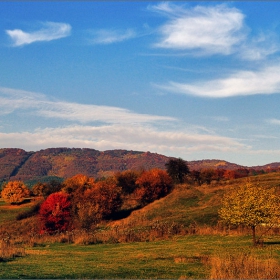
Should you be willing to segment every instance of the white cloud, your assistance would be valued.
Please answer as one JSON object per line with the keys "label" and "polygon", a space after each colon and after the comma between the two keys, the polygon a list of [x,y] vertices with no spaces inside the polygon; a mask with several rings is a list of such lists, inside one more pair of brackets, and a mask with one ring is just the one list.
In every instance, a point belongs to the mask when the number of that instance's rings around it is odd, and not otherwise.
{"label": "white cloud", "polygon": [[92,126],[73,126],[54,128],[38,129],[32,132],[12,133],[0,133],[0,146],[4,146],[15,147],[21,147],[25,149],[30,150],[61,146],[65,147],[82,147],[93,148],[101,150],[124,148],[133,150],[157,152],[165,154],[179,153],[187,154],[196,151],[218,151],[222,152],[243,150],[249,148],[233,139],[225,137],[213,135],[208,135],[168,131],[159,131],[154,128],[149,128],[141,126],[109,125],[96,127]]}
{"label": "white cloud", "polygon": [[227,77],[204,82],[202,81],[187,84],[170,81],[167,85],[155,85],[160,88],[171,92],[197,96],[202,97],[218,98],[222,98],[236,96],[241,96],[261,94],[271,94],[280,93],[280,78],[279,73],[280,69],[280,65],[274,65],[265,67],[257,71],[239,71]]}
{"label": "white cloud", "polygon": [[135,37],[136,35],[135,31],[131,30],[133,29],[121,30],[112,30],[100,29],[102,30],[93,31],[93,38],[89,40],[91,44],[110,44],[124,41]]}
{"label": "white cloud", "polygon": [[167,22],[158,28],[158,32],[160,36],[159,41],[154,46],[159,48],[170,49],[180,51],[187,51],[187,54],[206,55],[220,54],[225,55],[236,54],[240,59],[253,61],[262,60],[280,50],[279,35],[271,31],[266,31],[260,30],[258,34],[250,37],[250,30],[245,24],[245,15],[238,9],[225,4],[213,6],[197,6],[190,8],[186,8],[183,4],[178,5],[168,2],[163,2],[156,5],[149,5],[147,9],[159,13],[168,18]]}
{"label": "white cloud", "polygon": [[162,121],[175,121],[175,119],[170,117],[135,113],[126,109],[116,107],[108,106],[88,105],[48,99],[45,95],[26,91],[4,88],[0,88],[0,112],[3,108],[2,114],[8,114],[17,110],[28,110],[28,114],[33,114],[47,118],[54,118],[68,121],[84,123],[98,122],[109,123],[135,124],[144,123],[150,123]]}
{"label": "white cloud", "polygon": [[43,23],[43,28],[39,30],[31,32],[26,32],[19,29],[10,30],[6,30],[6,32],[12,40],[13,42],[13,46],[21,46],[41,41],[49,41],[69,36],[71,32],[71,26],[68,24],[64,23],[50,22],[45,22],[47,23]]}
{"label": "white cloud", "polygon": [[153,11],[165,12],[170,18],[167,23],[159,28],[159,32],[162,38],[155,46],[162,48],[193,50],[197,50],[207,54],[231,54],[234,46],[244,40],[244,35],[243,24],[244,16],[237,8],[230,8],[225,5],[221,5],[210,7],[197,6],[193,8],[188,9],[167,3],[162,3],[152,7]]}
{"label": "white cloud", "polygon": [[280,125],[280,120],[278,119],[270,119],[266,121],[269,123],[275,125]]}

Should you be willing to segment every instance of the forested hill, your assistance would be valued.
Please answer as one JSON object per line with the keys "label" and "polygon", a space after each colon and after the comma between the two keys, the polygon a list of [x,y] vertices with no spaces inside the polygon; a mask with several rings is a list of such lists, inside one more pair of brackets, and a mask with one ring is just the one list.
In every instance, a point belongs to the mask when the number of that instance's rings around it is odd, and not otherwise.
{"label": "forested hill", "polygon": [[[106,176],[118,171],[122,171],[130,169],[135,170],[156,168],[165,169],[165,164],[170,158],[166,156],[155,153],[135,151],[119,150],[110,150],[102,152],[97,150],[91,149],[67,148],[51,148],[34,152],[30,152],[20,149],[6,148],[8,149],[0,149],[0,181],[7,180],[28,180],[48,176],[54,176],[64,178],[68,178],[80,173],[94,178]],[[220,160],[202,160],[198,161],[192,161],[186,162],[191,170],[198,170],[210,168],[215,169],[220,168],[230,170],[234,170],[245,167]],[[279,168],[280,163],[275,163],[262,167],[261,166],[255,167],[258,169],[265,168]]]}

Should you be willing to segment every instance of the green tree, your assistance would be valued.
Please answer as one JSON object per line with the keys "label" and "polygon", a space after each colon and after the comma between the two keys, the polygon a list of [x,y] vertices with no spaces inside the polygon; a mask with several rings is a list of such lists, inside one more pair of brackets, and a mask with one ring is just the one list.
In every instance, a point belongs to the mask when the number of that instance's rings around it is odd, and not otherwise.
{"label": "green tree", "polygon": [[184,181],[185,176],[189,174],[190,172],[186,162],[180,158],[176,159],[171,159],[165,164],[167,171],[167,172],[172,179],[174,183],[183,183]]}
{"label": "green tree", "polygon": [[13,204],[18,204],[22,202],[23,202],[24,199],[30,195],[30,191],[29,190],[22,181],[11,181],[6,184],[5,184],[1,193],[2,198],[7,202]]}
{"label": "green tree", "polygon": [[262,224],[265,224],[272,227],[274,225],[279,224],[280,210],[279,197],[276,193],[274,188],[266,188],[259,186],[255,186],[250,183],[248,183],[226,193],[223,199],[221,208],[219,211],[219,215],[222,220],[229,224],[236,225],[244,225],[250,227],[252,231],[253,244],[256,245],[260,239],[256,240],[256,227]]}

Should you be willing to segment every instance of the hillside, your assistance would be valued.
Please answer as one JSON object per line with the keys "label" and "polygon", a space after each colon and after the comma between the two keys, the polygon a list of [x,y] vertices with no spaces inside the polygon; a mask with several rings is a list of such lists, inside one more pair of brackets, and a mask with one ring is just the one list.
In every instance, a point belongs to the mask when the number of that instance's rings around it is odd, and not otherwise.
{"label": "hillside", "polygon": [[[166,156],[155,153],[137,151],[117,150],[110,150],[102,152],[94,149],[66,148],[51,148],[34,152],[28,152],[21,149],[0,149],[0,181],[11,180],[24,180],[24,181],[49,177],[69,178],[79,173],[96,178],[106,176],[118,171],[146,169],[156,168],[165,169],[165,164],[171,158]],[[201,160],[197,161],[187,161],[190,170],[198,170],[210,168],[215,169],[221,169],[234,170],[242,168],[249,168],[240,165],[221,160]],[[272,163],[265,166],[251,167],[257,170],[266,169],[279,169],[280,163]]]}

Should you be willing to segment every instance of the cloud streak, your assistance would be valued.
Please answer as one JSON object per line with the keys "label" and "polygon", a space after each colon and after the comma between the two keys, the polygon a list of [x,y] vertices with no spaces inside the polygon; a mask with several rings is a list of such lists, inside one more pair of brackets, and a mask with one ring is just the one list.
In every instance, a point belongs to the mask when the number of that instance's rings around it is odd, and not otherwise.
{"label": "cloud streak", "polygon": [[167,3],[163,3],[150,7],[151,10],[163,13],[170,19],[164,25],[159,28],[159,33],[161,38],[158,43],[155,44],[155,47],[170,49],[185,50],[193,50],[202,52],[204,54],[217,54],[217,53],[226,55],[232,53],[233,47],[244,39],[244,35],[243,24],[244,16],[237,8],[230,8],[224,5],[209,7],[197,6],[191,9],[188,9]]}
{"label": "cloud streak", "polygon": [[8,114],[18,110],[28,110],[29,114],[34,114],[46,118],[51,119],[51,118],[64,120],[73,122],[86,123],[96,122],[109,123],[135,124],[144,123],[151,123],[163,121],[166,122],[171,121],[175,121],[175,119],[170,117],[135,113],[129,110],[121,108],[109,106],[88,105],[86,104],[73,103],[57,100],[52,100],[46,97],[45,95],[31,92],[6,88],[0,88],[0,112],[3,108],[2,114]]}
{"label": "cloud streak", "polygon": [[5,146],[6,143],[10,143],[11,148],[19,146],[28,150],[36,148],[39,149],[43,148],[63,146],[64,147],[83,147],[94,148],[102,150],[123,148],[141,151],[149,151],[173,154],[176,153],[181,153],[185,154],[200,151],[224,152],[229,151],[237,151],[249,148],[233,139],[225,137],[213,135],[190,134],[181,132],[167,131],[159,131],[154,128],[149,128],[141,126],[132,126],[114,125],[108,125],[96,127],[92,126],[72,126],[53,128],[38,129],[32,132],[12,133],[0,133],[0,146]]}
{"label": "cloud streak", "polygon": [[66,37],[70,35],[71,33],[71,27],[70,25],[65,23],[49,22],[45,22],[44,24],[43,22],[43,28],[39,30],[31,32],[26,32],[20,29],[8,30],[6,30],[6,34],[10,37],[13,43],[13,46],[17,47],[30,44],[36,42],[50,41]]}
{"label": "cloud streak", "polygon": [[265,67],[257,71],[239,71],[225,78],[216,79],[205,82],[201,81],[193,83],[179,83],[171,81],[164,85],[154,85],[159,88],[170,92],[183,94],[196,96],[200,97],[217,98],[221,98],[237,96],[245,96],[261,94],[275,94],[280,93],[280,78],[279,74],[280,69],[280,65],[274,65]]}
{"label": "cloud streak", "polygon": [[112,29],[108,30],[106,29],[103,29],[99,30],[90,32],[93,34],[93,38],[92,38],[89,40],[91,44],[101,44],[106,45],[121,42],[136,37],[136,33],[132,29],[122,30],[116,30]]}

